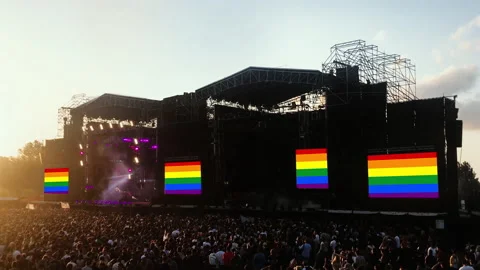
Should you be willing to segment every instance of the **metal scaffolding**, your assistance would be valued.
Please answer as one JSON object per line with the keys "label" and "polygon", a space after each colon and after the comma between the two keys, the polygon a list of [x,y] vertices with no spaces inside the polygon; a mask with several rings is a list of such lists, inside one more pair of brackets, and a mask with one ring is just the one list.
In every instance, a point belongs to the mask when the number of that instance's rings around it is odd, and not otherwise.
{"label": "metal scaffolding", "polygon": [[97,97],[89,97],[85,94],[78,94],[73,96],[69,102],[65,105],[58,109],[57,120],[57,138],[63,138],[64,136],[64,125],[66,124],[70,124],[71,119],[71,115],[70,113],[71,109],[77,108],[78,107],[96,98]]}
{"label": "metal scaffolding", "polygon": [[336,74],[338,69],[357,66],[359,69],[359,78],[361,82],[365,83],[369,82],[373,84],[378,83],[387,82],[387,94],[388,102],[392,103],[412,100],[416,99],[416,74],[415,65],[408,59],[396,54],[389,54],[379,51],[378,47],[374,45],[367,45],[365,41],[361,40],[357,40],[338,44],[332,46],[330,55],[322,66],[323,73],[331,73]]}

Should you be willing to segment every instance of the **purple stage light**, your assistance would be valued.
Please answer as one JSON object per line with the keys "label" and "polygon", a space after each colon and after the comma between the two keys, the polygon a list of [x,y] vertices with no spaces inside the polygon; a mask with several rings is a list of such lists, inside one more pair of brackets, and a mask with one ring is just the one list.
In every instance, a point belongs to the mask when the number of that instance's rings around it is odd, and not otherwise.
{"label": "purple stage light", "polygon": [[149,141],[149,139],[140,139],[140,142],[144,143],[148,143]]}
{"label": "purple stage light", "polygon": [[132,139],[130,138],[123,138],[123,141],[126,142],[132,142]]}
{"label": "purple stage light", "polygon": [[132,172],[132,169],[128,169],[128,172]]}
{"label": "purple stage light", "polygon": [[158,146],[156,145],[154,145],[150,148],[153,149],[158,149]]}
{"label": "purple stage light", "polygon": [[135,151],[139,151],[139,147],[135,147],[134,149]]}
{"label": "purple stage light", "polygon": [[84,152],[82,151],[81,150],[80,155],[84,155]]}

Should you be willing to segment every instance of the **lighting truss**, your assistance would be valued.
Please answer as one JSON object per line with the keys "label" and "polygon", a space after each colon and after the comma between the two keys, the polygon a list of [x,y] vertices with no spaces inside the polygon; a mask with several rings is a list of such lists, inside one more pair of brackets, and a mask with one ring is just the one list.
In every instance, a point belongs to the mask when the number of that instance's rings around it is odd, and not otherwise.
{"label": "lighting truss", "polygon": [[387,82],[387,96],[388,102],[393,103],[412,100],[416,99],[416,73],[415,66],[411,60],[396,54],[389,54],[379,51],[378,47],[374,45],[367,45],[365,41],[361,40],[351,41],[337,44],[332,47],[330,55],[322,66],[322,70],[325,74],[333,71],[334,75],[337,69],[341,68],[359,66],[359,80],[364,83],[370,82],[373,84],[378,83]]}
{"label": "lighting truss", "polygon": [[[149,121],[134,122],[130,120],[103,119],[101,118],[92,118],[84,117],[83,121],[82,130],[84,134],[88,132],[91,133],[108,133],[110,129],[110,124],[115,125],[121,125],[125,131],[128,130],[134,130],[138,128],[147,128],[154,129],[157,125],[157,120],[156,118]],[[103,130],[99,130],[100,125],[103,125]],[[92,126],[93,130],[90,128]]]}

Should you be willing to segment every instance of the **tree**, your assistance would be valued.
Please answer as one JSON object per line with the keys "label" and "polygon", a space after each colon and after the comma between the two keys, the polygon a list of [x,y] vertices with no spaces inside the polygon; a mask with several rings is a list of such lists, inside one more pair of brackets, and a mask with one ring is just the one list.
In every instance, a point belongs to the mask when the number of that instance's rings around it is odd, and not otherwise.
{"label": "tree", "polygon": [[27,143],[24,147],[18,150],[19,157],[23,159],[34,160],[36,160],[41,161],[42,157],[43,156],[45,152],[45,148],[44,144],[37,140],[35,140],[35,141]]}
{"label": "tree", "polygon": [[475,205],[480,202],[480,183],[477,177],[475,172],[471,166],[468,162],[457,163],[458,185],[459,196],[461,200],[465,200],[470,202],[470,206],[476,208],[480,205]]}

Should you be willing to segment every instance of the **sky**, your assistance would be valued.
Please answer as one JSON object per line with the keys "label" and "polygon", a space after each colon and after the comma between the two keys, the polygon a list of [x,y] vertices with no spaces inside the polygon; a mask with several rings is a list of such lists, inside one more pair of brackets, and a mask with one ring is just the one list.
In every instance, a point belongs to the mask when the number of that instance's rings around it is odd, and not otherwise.
{"label": "sky", "polygon": [[463,149],[459,149],[459,159],[469,162],[480,171],[480,14],[480,0],[433,0],[417,1],[369,0],[366,5],[357,0],[331,1],[285,1],[175,0],[169,1],[127,0],[41,0],[0,0],[0,121],[1,125],[0,156],[13,156],[28,141],[54,138],[57,133],[57,109],[69,103],[73,95],[84,93],[91,97],[111,93],[157,99],[192,91],[247,67],[254,66],[318,69],[329,55],[331,46],[337,43],[359,39],[378,46],[383,51],[408,57],[417,65],[417,96],[432,97],[457,94],[461,117],[464,121]]}

